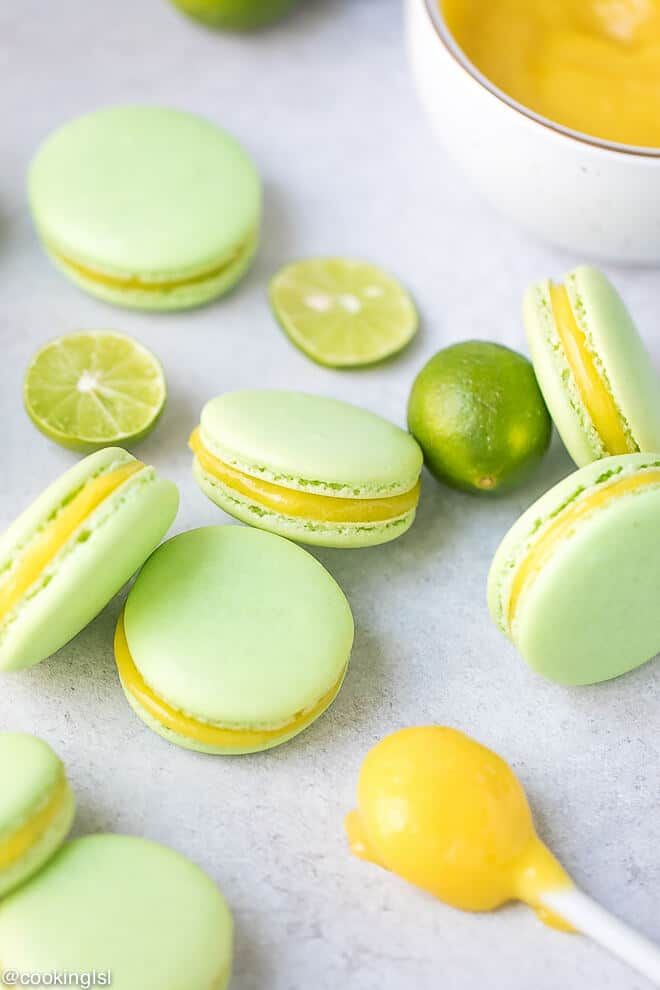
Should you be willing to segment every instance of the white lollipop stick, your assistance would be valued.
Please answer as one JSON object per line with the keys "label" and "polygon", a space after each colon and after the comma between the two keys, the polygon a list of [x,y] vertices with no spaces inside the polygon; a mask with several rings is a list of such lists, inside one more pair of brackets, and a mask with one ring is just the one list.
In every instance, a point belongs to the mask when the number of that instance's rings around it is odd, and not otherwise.
{"label": "white lollipop stick", "polygon": [[544,905],[569,923],[576,929],[589,937],[655,983],[660,987],[660,947],[611,914],[579,889],[573,887],[548,892],[542,895],[540,899]]}

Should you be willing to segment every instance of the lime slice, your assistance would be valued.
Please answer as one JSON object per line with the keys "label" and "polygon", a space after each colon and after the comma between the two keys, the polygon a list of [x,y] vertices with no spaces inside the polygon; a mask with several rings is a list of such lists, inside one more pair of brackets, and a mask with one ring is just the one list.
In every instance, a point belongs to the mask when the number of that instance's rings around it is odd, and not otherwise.
{"label": "lime slice", "polygon": [[150,432],[163,410],[166,399],[166,385],[161,365],[149,351],[131,338],[111,332],[82,332],[64,336],[52,341],[39,351],[29,366],[24,383],[24,401],[27,412],[38,429],[51,439],[68,448],[90,450],[109,445],[135,442]]}
{"label": "lime slice", "polygon": [[308,356],[319,364],[339,368],[357,367],[378,362],[398,352],[406,346],[415,334],[418,326],[418,315],[410,296],[396,280],[375,266],[363,262],[336,258],[308,259],[288,265],[275,275],[270,284],[270,300],[277,319],[292,341]]}

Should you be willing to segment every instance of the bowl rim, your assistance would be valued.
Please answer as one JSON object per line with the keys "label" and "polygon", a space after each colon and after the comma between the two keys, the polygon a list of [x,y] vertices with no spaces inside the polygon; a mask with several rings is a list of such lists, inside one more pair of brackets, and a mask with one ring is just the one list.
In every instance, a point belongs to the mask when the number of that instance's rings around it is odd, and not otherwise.
{"label": "bowl rim", "polygon": [[620,155],[650,159],[660,159],[660,148],[630,145],[588,135],[555,122],[520,103],[495,85],[471,62],[456,41],[445,21],[440,8],[441,0],[412,0],[422,4],[428,17],[429,21],[439,40],[459,67],[494,97],[522,116],[555,133],[581,144]]}

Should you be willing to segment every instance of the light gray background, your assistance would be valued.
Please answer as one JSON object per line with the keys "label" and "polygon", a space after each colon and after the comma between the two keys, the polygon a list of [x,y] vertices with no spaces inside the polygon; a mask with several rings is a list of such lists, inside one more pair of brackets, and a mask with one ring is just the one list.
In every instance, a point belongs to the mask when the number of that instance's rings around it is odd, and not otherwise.
{"label": "light gray background", "polygon": [[[0,287],[0,527],[4,525],[74,458],[36,433],[21,409],[21,379],[32,353],[48,338],[80,328],[111,328],[133,334],[162,357],[172,396],[163,421],[138,452],[181,486],[182,504],[176,530],[229,521],[194,487],[186,441],[204,401],[226,389],[263,385],[306,389],[357,401],[403,424],[411,380],[430,354],[451,341],[472,337],[499,340],[524,350],[519,301],[528,281],[565,270],[580,261],[531,242],[484,206],[435,143],[415,99],[404,56],[400,3],[395,0],[303,0],[303,11],[273,31],[246,40],[214,35],[183,20],[162,0],[91,3],[87,0],[26,0],[0,4]],[[124,702],[114,669],[111,637],[121,602],[116,601],[61,654],[30,672],[3,677],[0,687],[0,727],[36,732],[51,742],[67,763],[80,800],[76,833],[108,830],[146,835],[188,854],[216,878],[230,901],[238,925],[233,990],[409,990],[641,988],[647,984],[583,939],[552,933],[521,906],[483,917],[459,914],[348,854],[342,828],[363,754],[385,733],[410,723],[442,722],[464,728],[511,760],[529,790],[541,833],[588,892],[649,935],[660,939],[658,662],[600,688],[566,690],[533,675],[490,621],[484,602],[487,567],[501,537],[523,508],[571,468],[558,441],[531,485],[502,501],[481,501],[446,490],[427,477],[418,522],[405,539],[381,549],[317,553],[351,598],[358,634],[348,680],[332,711],[296,741],[266,755],[235,759],[208,758],[173,748],[147,730]],[[198,111],[234,131],[258,161],[267,186],[263,245],[256,267],[231,298],[194,313],[151,317],[111,308],[81,294],[49,267],[34,237],[24,199],[25,169],[39,141],[54,127],[84,111],[126,101],[156,102]],[[352,374],[322,370],[293,349],[271,318],[264,295],[269,274],[296,256],[322,253],[363,256],[393,269],[412,288],[423,314],[423,331],[408,353],[386,367]],[[660,284],[656,272],[612,270],[658,361]]]}

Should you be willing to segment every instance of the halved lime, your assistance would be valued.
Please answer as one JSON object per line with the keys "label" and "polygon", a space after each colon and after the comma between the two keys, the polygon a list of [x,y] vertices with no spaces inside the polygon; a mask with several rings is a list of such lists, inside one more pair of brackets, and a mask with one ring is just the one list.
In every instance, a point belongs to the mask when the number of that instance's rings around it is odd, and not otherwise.
{"label": "halved lime", "polygon": [[311,359],[322,365],[338,368],[350,368],[376,363],[402,350],[414,336],[418,327],[418,315],[410,295],[393,277],[373,265],[364,262],[337,258],[321,258],[305,260],[290,264],[275,275],[270,284],[270,299],[275,316],[292,341]]}
{"label": "halved lime", "polygon": [[49,438],[66,447],[86,451],[109,445],[134,443],[150,432],[164,409],[167,394],[165,378],[159,361],[143,346],[129,337],[110,331],[73,333],[53,340],[37,353],[27,371],[24,384],[25,408],[36,427]]}

